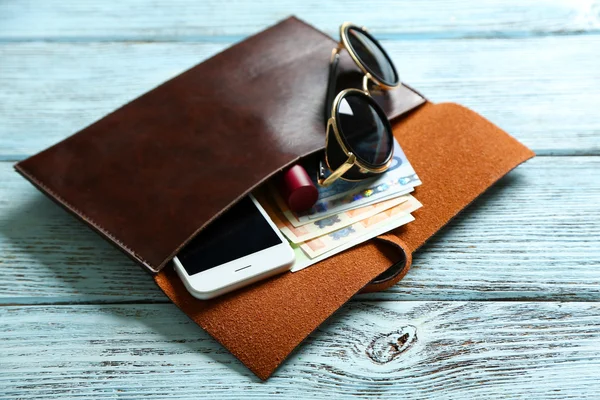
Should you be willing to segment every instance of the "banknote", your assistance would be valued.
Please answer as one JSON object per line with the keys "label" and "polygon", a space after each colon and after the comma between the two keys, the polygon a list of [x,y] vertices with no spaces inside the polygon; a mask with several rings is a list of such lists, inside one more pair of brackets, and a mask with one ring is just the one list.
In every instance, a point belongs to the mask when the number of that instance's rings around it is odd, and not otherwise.
{"label": "banknote", "polygon": [[262,192],[254,195],[283,234],[293,243],[300,243],[332,232],[372,216],[409,200],[412,196],[408,195],[397,197],[355,209],[342,212],[338,214],[303,225],[295,228],[292,223],[286,218],[281,210],[270,201],[267,193]]}
{"label": "banknote", "polygon": [[404,191],[398,193],[394,193],[380,198],[377,198],[359,205],[357,207],[348,209],[339,213],[326,213],[313,218],[305,218],[301,221],[299,220],[300,216],[298,213],[291,211],[285,202],[273,186],[272,193],[272,197],[275,203],[284,216],[287,221],[289,221],[292,226],[297,228],[320,221],[320,220],[330,218],[343,212],[357,209],[393,199],[397,197],[402,197],[409,194],[414,191],[413,187],[408,188]]}
{"label": "banknote", "polygon": [[343,228],[304,242],[299,244],[301,249],[311,258],[314,258],[354,240],[355,238],[364,236],[375,231],[379,232],[379,228],[397,220],[404,220],[404,217],[421,207],[422,205],[417,199],[411,196],[407,201],[367,218],[361,220]]}
{"label": "banknote", "polygon": [[348,249],[368,240],[413,221],[415,219],[409,213],[400,218],[392,220],[368,232],[361,236],[356,236],[353,239],[322,254],[313,258],[306,255],[299,245],[291,243],[291,245],[295,253],[295,262],[291,270],[293,272],[297,272],[314,264]]}
{"label": "banknote", "polygon": [[304,166],[319,190],[319,200],[312,208],[304,212],[296,213],[287,209],[282,199],[278,195],[277,202],[287,219],[296,227],[349,210],[412,192],[413,188],[422,184],[398,143],[395,140],[394,159],[392,165],[388,171],[375,179],[370,179],[363,182],[349,182],[338,180],[328,187],[322,187],[316,184],[316,166]]}

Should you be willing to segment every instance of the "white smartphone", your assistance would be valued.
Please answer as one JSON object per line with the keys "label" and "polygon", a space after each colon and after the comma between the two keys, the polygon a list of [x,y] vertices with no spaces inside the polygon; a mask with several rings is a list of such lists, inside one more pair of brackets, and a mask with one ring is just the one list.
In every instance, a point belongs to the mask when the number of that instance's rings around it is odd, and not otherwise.
{"label": "white smartphone", "polygon": [[178,274],[191,294],[198,299],[210,299],[290,269],[295,259],[294,251],[253,195],[248,195],[210,224],[185,246],[173,260]]}

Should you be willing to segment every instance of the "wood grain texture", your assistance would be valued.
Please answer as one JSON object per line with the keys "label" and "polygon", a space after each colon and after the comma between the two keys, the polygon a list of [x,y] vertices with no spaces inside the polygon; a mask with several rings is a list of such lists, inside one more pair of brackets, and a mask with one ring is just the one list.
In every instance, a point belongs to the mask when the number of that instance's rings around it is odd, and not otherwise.
{"label": "wood grain texture", "polygon": [[[600,0],[483,1],[451,0],[415,2],[390,0],[306,2],[287,0],[275,2],[179,0],[147,3],[139,0],[67,2],[32,0],[0,2],[0,398],[167,398],[295,398],[380,397],[448,399],[527,398],[600,398],[600,156],[600,97]],[[402,78],[436,101],[455,101],[477,110],[540,154],[564,157],[539,157],[509,174],[426,245],[415,257],[412,270],[402,282],[386,292],[358,296],[313,334],[270,381],[263,384],[170,303],[146,273],[14,173],[10,161],[22,159],[66,137],[147,90],[234,43],[293,13],[336,37],[339,23],[348,20],[365,25],[380,38],[398,65]],[[494,300],[525,300],[529,302],[498,302]]]}
{"label": "wood grain texture", "polygon": [[[596,157],[541,157],[530,161],[509,174],[433,239],[414,258],[412,271],[397,285],[385,292],[365,295],[367,299],[410,300],[478,300],[519,299],[567,301],[600,301],[600,159]],[[33,304],[94,302],[167,301],[147,274],[131,261],[41,194],[12,170],[10,163],[0,163],[0,254],[0,304]]]}
{"label": "wood grain texture", "polygon": [[211,0],[205,1],[182,0],[149,3],[138,0],[131,0],[115,2],[89,1],[50,2],[39,0],[22,0],[18,2],[0,2],[0,39],[11,40],[137,40],[216,40],[223,37],[240,37],[248,35],[292,14],[311,22],[318,28],[334,35],[342,21],[351,21],[365,25],[381,34],[399,34],[408,37],[487,37],[556,34],[575,34],[597,30],[600,25],[599,4],[597,0],[547,0],[532,2],[523,2],[518,0],[474,2],[466,0],[422,1],[417,6],[411,1],[378,0],[374,1],[339,0],[322,2],[285,0],[274,2],[241,1],[227,2]]}
{"label": "wood grain texture", "polygon": [[61,396],[104,398],[262,398],[270,394],[278,398],[385,397],[441,399],[486,399],[492,397],[523,398],[525,393],[535,399],[597,398],[600,394],[600,382],[597,378],[600,367],[600,313],[597,305],[588,303],[448,302],[366,302],[354,301],[340,311],[305,342],[268,382],[262,384],[234,358],[172,305],[121,305],[0,307],[0,385],[8,398],[54,398]]}
{"label": "wood grain texture", "polygon": [[31,298],[24,303],[36,303],[45,299],[55,303],[71,302],[78,297],[87,302],[112,301],[168,301],[149,274],[87,227],[39,192],[12,169],[12,163],[2,162],[0,166],[0,286],[1,304],[23,303],[24,296]]}
{"label": "wood grain texture", "polygon": [[[525,39],[461,40],[386,41],[385,45],[399,67],[403,79],[423,92],[435,102],[454,101],[476,110],[509,132],[539,154],[600,154],[600,134],[597,115],[600,104],[600,57],[590,57],[600,46],[600,36],[550,37]],[[23,43],[19,44],[0,44],[0,88],[0,116],[0,155],[6,160],[19,159],[45,148],[70,135],[139,95],[226,47],[229,43],[123,44],[74,44]],[[525,58],[523,54],[536,54]]]}

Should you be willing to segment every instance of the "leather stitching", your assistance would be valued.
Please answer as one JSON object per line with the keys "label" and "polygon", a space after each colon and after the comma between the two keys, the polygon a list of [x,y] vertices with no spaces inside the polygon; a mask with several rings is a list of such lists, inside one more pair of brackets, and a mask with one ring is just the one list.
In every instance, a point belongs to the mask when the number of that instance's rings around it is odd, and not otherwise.
{"label": "leather stitching", "polygon": [[133,257],[141,262],[155,273],[159,271],[151,265],[148,261],[139,256],[129,247],[122,241],[117,238],[105,228],[103,227],[78,209],[53,190],[51,189],[22,168],[18,163],[15,168],[29,180],[49,194],[67,208],[94,228],[99,232],[107,237],[124,249]]}

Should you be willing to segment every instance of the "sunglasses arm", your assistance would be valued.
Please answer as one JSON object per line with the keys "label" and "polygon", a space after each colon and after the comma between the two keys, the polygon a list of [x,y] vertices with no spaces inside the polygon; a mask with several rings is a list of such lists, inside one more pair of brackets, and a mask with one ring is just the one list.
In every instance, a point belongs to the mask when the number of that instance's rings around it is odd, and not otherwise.
{"label": "sunglasses arm", "polygon": [[327,121],[331,115],[332,111],[333,102],[337,93],[336,92],[336,86],[338,71],[339,57],[339,48],[335,48],[332,52],[330,63],[330,67],[328,81],[324,111],[325,111],[325,121]]}
{"label": "sunglasses arm", "polygon": [[325,179],[319,178],[318,180],[319,186],[326,187],[332,184],[336,180],[341,177],[344,173],[354,166],[355,162],[356,162],[356,158],[354,154],[350,152],[348,155],[348,159],[330,175]]}

